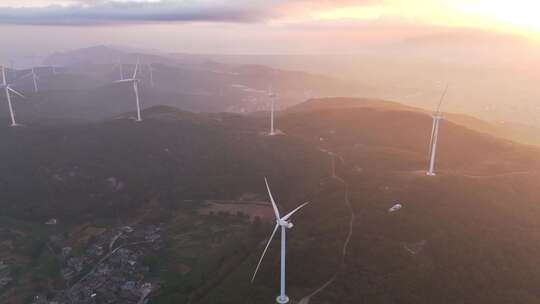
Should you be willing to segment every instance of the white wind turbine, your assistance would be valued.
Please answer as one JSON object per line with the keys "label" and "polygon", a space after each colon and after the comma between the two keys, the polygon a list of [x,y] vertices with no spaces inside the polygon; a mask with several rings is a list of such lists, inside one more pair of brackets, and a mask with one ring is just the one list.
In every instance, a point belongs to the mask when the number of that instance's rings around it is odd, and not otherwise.
{"label": "white wind turbine", "polygon": [[32,67],[31,72],[23,76],[20,80],[21,80],[30,76],[32,77],[33,84],[34,88],[34,92],[37,93],[38,93],[39,89],[38,84],[39,77],[35,71],[35,68]]}
{"label": "white wind turbine", "polygon": [[338,178],[337,174],[336,173],[336,158],[338,158],[341,164],[344,164],[344,160],[343,157],[333,152],[325,150],[321,150],[329,155],[331,160],[331,178],[334,179]]}
{"label": "white wind turbine", "polygon": [[139,93],[138,84],[139,80],[137,78],[137,74],[139,66],[139,62],[137,62],[132,78],[122,79],[114,82],[117,83],[132,83],[134,92],[135,93],[137,112],[137,120],[138,122],[142,121],[141,115],[141,111]]}
{"label": "white wind turbine", "polygon": [[119,80],[124,80],[123,68],[123,64],[121,63],[118,64],[119,68],[120,78]]}
{"label": "white wind turbine", "polygon": [[147,64],[148,70],[149,68],[150,84],[153,89],[154,85],[154,79],[153,75],[154,67],[153,69],[152,64]]}
{"label": "white wind turbine", "polygon": [[276,135],[276,133],[274,127],[274,120],[275,104],[275,100],[277,96],[273,91],[271,88],[268,91],[268,95],[271,100],[270,122],[270,130],[269,135],[272,136]]}
{"label": "white wind turbine", "polygon": [[336,178],[337,174],[336,176],[336,166],[335,159],[336,155],[334,153],[330,152],[329,154],[331,158],[332,172],[332,178]]}
{"label": "white wind turbine", "polygon": [[39,76],[36,74],[35,69],[36,68],[32,68],[32,72],[31,70],[32,76],[34,87],[34,91],[36,94],[39,90],[38,86],[38,82]]}
{"label": "white wind turbine", "polygon": [[14,127],[19,126],[16,122],[15,118],[15,114],[13,108],[13,106],[11,100],[11,93],[13,93],[20,96],[20,97],[25,98],[22,94],[11,88],[9,84],[7,83],[7,79],[5,69],[2,65],[2,82],[1,87],[4,89],[6,97],[8,104],[11,120],[11,127]]}
{"label": "white wind turbine", "polygon": [[432,117],[433,117],[431,136],[430,140],[429,149],[430,149],[429,154],[430,154],[429,167],[426,175],[430,176],[434,176],[436,175],[434,171],[435,167],[436,154],[437,150],[438,135],[439,131],[440,121],[443,118],[440,110],[448,89],[448,85],[447,85],[441,97],[437,108]]}
{"label": "white wind turbine", "polygon": [[272,195],[266,177],[265,179],[266,186],[269,195],[276,218],[276,225],[260,258],[252,278],[251,282],[253,282],[255,278],[270,244],[277,231],[280,226],[281,228],[281,246],[280,287],[280,295],[276,299],[277,303],[282,304],[288,303],[289,299],[285,292],[285,282],[286,264],[285,260],[286,256],[285,254],[286,250],[286,230],[293,228],[293,224],[289,220],[295,213],[308,204],[307,202],[301,205],[289,213],[282,217],[281,216]]}

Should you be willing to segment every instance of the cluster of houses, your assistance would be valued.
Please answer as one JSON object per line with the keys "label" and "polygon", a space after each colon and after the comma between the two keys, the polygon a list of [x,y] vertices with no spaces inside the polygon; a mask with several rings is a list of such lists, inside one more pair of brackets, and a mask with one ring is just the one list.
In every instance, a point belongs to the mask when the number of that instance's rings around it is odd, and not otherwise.
{"label": "cluster of houses", "polygon": [[9,285],[12,281],[13,280],[10,273],[9,265],[3,261],[1,259],[0,262],[0,291]]}
{"label": "cluster of houses", "polygon": [[[61,274],[68,287],[55,295],[52,299],[47,299],[43,296],[39,295],[34,298],[33,304],[68,304],[124,303],[129,304],[144,303],[147,296],[159,286],[147,277],[150,270],[148,266],[143,263],[143,257],[154,253],[162,247],[162,225],[148,225],[138,227],[125,226],[120,228],[109,230],[92,239],[92,243],[88,245],[82,254],[75,254],[75,250],[69,246],[61,247],[59,258],[62,260]],[[55,238],[57,246],[62,244],[62,238]]]}

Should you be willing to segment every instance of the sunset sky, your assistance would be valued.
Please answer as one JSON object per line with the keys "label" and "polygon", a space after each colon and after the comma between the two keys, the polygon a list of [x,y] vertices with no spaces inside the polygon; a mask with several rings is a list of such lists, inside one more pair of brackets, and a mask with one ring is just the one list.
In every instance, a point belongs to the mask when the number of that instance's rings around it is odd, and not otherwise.
{"label": "sunset sky", "polygon": [[0,34],[14,42],[14,46],[9,50],[2,50],[1,56],[9,56],[13,53],[39,54],[59,49],[67,49],[99,44],[114,44],[152,48],[183,52],[228,53],[329,53],[352,52],[366,44],[386,43],[419,36],[451,31],[473,31],[516,34],[537,41],[540,36],[540,2],[536,0],[398,0],[288,0],[74,0],[2,0],[0,4]]}

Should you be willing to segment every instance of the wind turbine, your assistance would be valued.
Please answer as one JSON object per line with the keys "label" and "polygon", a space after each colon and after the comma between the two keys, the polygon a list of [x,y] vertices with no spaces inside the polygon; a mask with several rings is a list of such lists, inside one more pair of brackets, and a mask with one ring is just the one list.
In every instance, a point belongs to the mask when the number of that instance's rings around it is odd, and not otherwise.
{"label": "wind turbine", "polygon": [[288,303],[289,299],[285,292],[285,281],[286,265],[285,261],[286,243],[286,230],[293,228],[293,224],[289,220],[295,213],[308,204],[307,202],[301,205],[289,213],[282,217],[281,216],[272,195],[267,179],[265,178],[266,187],[267,189],[276,218],[276,224],[274,229],[259,260],[258,264],[253,275],[251,282],[253,282],[255,278],[263,260],[269,246],[279,227],[281,227],[281,263],[280,267],[281,271],[280,280],[280,295],[276,299],[277,303],[282,304]]}
{"label": "wind turbine", "polygon": [[[141,111],[139,95],[138,83],[139,81],[137,78],[137,74],[139,66],[139,62],[137,61],[134,72],[132,78],[117,80],[119,81],[115,81],[115,83],[132,83],[134,92],[135,93],[137,112],[137,120],[138,122],[142,121],[141,115]],[[123,78],[123,73],[122,76]]]}
{"label": "wind turbine", "polygon": [[2,66],[2,82],[1,86],[4,90],[8,104],[11,120],[11,127],[14,127],[19,126],[16,122],[13,108],[11,100],[11,94],[9,93],[13,93],[23,98],[25,97],[22,94],[11,88],[9,84],[7,83],[7,79],[6,75],[5,68],[6,67]]}
{"label": "wind turbine", "polygon": [[340,163],[344,165],[344,161],[343,157],[331,151],[322,150],[330,156],[331,162],[331,178],[334,179],[338,178],[337,174],[336,173],[336,158],[339,158]]}
{"label": "wind turbine", "polygon": [[273,91],[271,88],[268,91],[268,95],[271,100],[271,104],[270,123],[270,130],[269,134],[270,136],[274,136],[276,133],[275,134],[274,124],[274,120],[275,104],[275,100],[277,96]]}
{"label": "wind turbine", "polygon": [[429,147],[430,149],[429,153],[430,155],[429,166],[428,170],[426,174],[428,176],[434,176],[436,175],[434,171],[436,157],[438,137],[440,122],[441,119],[443,118],[440,110],[443,102],[448,90],[448,85],[447,85],[440,99],[438,106],[436,110],[432,116],[433,118],[431,135]]}
{"label": "wind turbine", "polygon": [[15,74],[14,77],[16,80],[17,76],[17,70],[15,68],[14,61],[12,60],[8,61],[10,62],[10,67],[11,71]]}
{"label": "wind turbine", "polygon": [[39,77],[35,71],[35,68],[32,67],[31,72],[27,74],[20,78],[20,80],[24,79],[30,76],[32,77],[34,87],[34,91],[36,94],[39,90],[38,83]]}
{"label": "wind turbine", "polygon": [[119,67],[120,79],[118,80],[124,80],[123,65],[122,63],[119,63]]}
{"label": "wind turbine", "polygon": [[147,64],[148,69],[149,69],[150,82],[152,89],[154,86],[154,80],[153,75],[154,67],[153,69],[152,64]]}
{"label": "wind turbine", "polygon": [[336,178],[336,171],[335,154],[331,152],[330,153],[332,169],[332,178]]}
{"label": "wind turbine", "polygon": [[38,86],[38,82],[39,76],[36,74],[35,69],[36,68],[32,68],[32,72],[31,70],[32,76],[34,87],[34,91],[36,94],[39,90]]}

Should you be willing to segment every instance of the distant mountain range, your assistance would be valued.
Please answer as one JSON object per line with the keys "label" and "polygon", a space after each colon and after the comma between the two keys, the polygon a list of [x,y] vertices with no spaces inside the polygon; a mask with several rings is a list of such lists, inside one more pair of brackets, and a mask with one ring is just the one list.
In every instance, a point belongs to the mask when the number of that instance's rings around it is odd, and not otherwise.
{"label": "distant mountain range", "polygon": [[[141,100],[143,108],[166,105],[194,112],[225,112],[244,113],[268,111],[270,102],[266,94],[270,89],[278,93],[277,109],[285,109],[308,99],[332,96],[376,96],[382,94],[373,88],[358,86],[330,77],[298,71],[282,70],[256,64],[226,64],[213,61],[215,59],[231,61],[229,56],[151,53],[117,47],[98,46],[50,55],[44,62],[46,66],[36,68],[40,91],[35,94],[30,70],[8,70],[8,79],[16,89],[24,93],[27,99],[21,100],[15,97],[14,105],[17,117],[22,124],[56,124],[64,122],[82,123],[100,120],[134,110],[134,95],[129,85],[115,84],[122,72],[124,77],[131,77],[137,60],[141,63],[138,76],[141,80]],[[504,138],[530,144],[540,144],[539,129],[529,124],[516,122],[512,120],[486,122],[467,115],[449,114],[445,116],[452,121],[476,130]],[[0,107],[0,118],[5,121],[9,118],[7,107]],[[412,105],[410,98],[405,96],[402,101]],[[409,41],[403,45],[417,44],[421,42]],[[496,36],[487,41],[498,41]],[[0,95],[0,103],[6,96]],[[450,38],[438,37],[446,41]],[[262,57],[261,62],[269,61]],[[387,92],[393,92],[391,86]],[[471,39],[464,39],[465,44]]]}
{"label": "distant mountain range", "polygon": [[[168,56],[131,53],[113,48],[100,46],[53,55],[44,61],[48,66],[35,68],[38,77],[39,92],[35,93],[32,78],[27,76],[31,70],[8,70],[8,78],[13,87],[25,94],[28,100],[15,100],[15,111],[21,123],[28,124],[38,123],[77,122],[95,121],[133,110],[135,106],[134,93],[129,85],[113,83],[117,79],[132,77],[136,61],[140,62],[138,77],[141,81],[140,90],[142,107],[146,108],[159,105],[168,105],[195,112],[231,112],[242,113],[267,110],[271,106],[267,95],[269,90],[278,94],[276,108],[284,108],[315,96],[337,96],[362,89],[329,77],[302,72],[281,70],[258,65],[228,65],[206,60],[192,60],[182,61]],[[8,119],[7,107],[0,107],[0,117]],[[0,96],[0,100],[4,100],[5,96]],[[54,74],[53,67],[57,67]]]}

